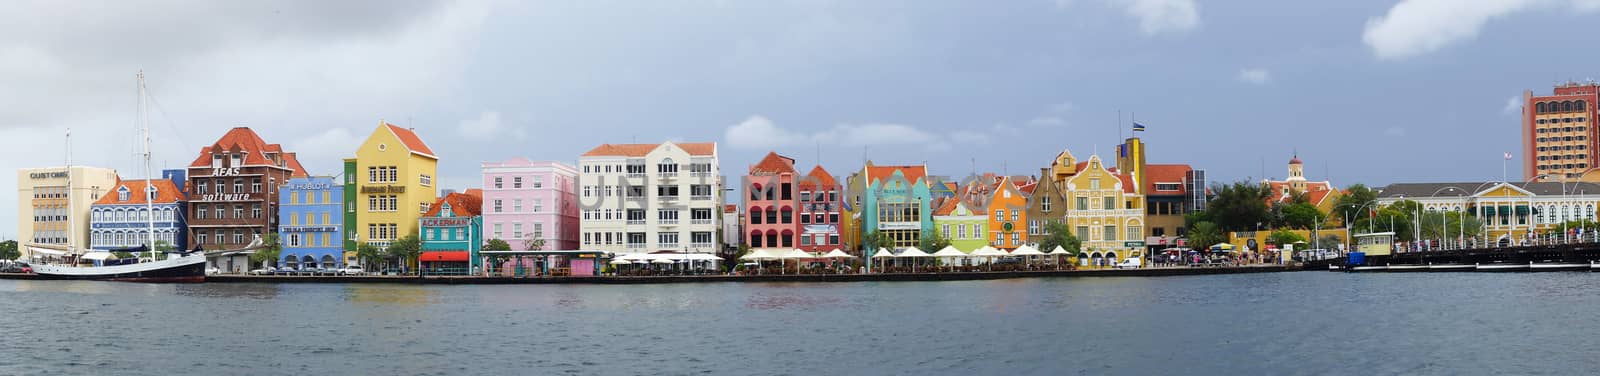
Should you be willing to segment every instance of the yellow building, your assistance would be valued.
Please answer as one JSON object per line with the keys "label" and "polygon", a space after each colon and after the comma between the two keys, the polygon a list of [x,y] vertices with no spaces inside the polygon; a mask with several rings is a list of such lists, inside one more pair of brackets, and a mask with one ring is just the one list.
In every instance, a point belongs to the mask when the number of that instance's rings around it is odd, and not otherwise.
{"label": "yellow building", "polygon": [[1083,245],[1077,253],[1080,265],[1091,266],[1105,262],[1116,263],[1129,258],[1142,256],[1144,235],[1145,201],[1130,175],[1118,173],[1104,166],[1098,155],[1094,155],[1084,162],[1078,162],[1072,169],[1076,172],[1065,180],[1063,196],[1067,199],[1066,223]]}
{"label": "yellow building", "polygon": [[415,234],[422,213],[427,212],[438,195],[437,166],[438,158],[412,130],[381,122],[356,152],[356,158],[347,160],[347,166],[354,165],[347,182],[354,181],[355,191],[355,201],[347,203],[346,214],[356,216],[346,230],[356,242],[365,242],[384,249],[393,241],[408,234]]}

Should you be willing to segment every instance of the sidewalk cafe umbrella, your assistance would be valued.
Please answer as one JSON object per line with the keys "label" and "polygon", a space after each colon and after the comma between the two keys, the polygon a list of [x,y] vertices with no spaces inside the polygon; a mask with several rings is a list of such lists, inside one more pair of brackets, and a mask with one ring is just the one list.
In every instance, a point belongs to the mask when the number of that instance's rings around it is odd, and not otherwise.
{"label": "sidewalk cafe umbrella", "polygon": [[1058,245],[1052,251],[1047,254],[1056,256],[1056,269],[1059,270],[1060,266],[1061,256],[1068,256],[1072,255],[1062,247]]}
{"label": "sidewalk cafe umbrella", "polygon": [[834,249],[823,256],[829,258],[856,258],[856,256],[849,255],[843,252],[839,249]]}
{"label": "sidewalk cafe umbrella", "polygon": [[1235,246],[1231,244],[1225,243],[1219,243],[1211,246],[1209,249],[1213,252],[1230,252],[1234,250]]}
{"label": "sidewalk cafe umbrella", "polygon": [[1015,249],[1011,253],[1012,256],[1023,256],[1025,260],[1029,261],[1028,264],[1030,264],[1034,256],[1042,256],[1046,254],[1030,246],[1026,245],[1022,245]]}
{"label": "sidewalk cafe umbrella", "polygon": [[[931,257],[931,255],[921,250],[914,247],[905,247],[900,254],[895,257],[900,258],[918,258]],[[916,270],[916,264],[917,263],[913,262],[913,272],[917,271]]]}
{"label": "sidewalk cafe umbrella", "polygon": [[947,246],[942,249],[932,254],[933,257],[944,258],[950,258],[966,257],[970,256],[952,246]]}
{"label": "sidewalk cafe umbrella", "polygon": [[1004,252],[987,245],[973,252],[971,256],[984,257],[988,258],[987,266],[992,271],[993,258],[1007,256],[1008,254]]}
{"label": "sidewalk cafe umbrella", "polygon": [[810,258],[815,258],[811,254],[799,249],[792,249],[787,252],[779,255],[779,259],[786,263],[787,260],[797,260],[797,265],[800,264],[798,260]]}
{"label": "sidewalk cafe umbrella", "polygon": [[[876,259],[890,259],[896,257],[892,252],[885,248],[879,248],[876,252],[871,258]],[[880,263],[880,271],[886,270],[884,268]]]}

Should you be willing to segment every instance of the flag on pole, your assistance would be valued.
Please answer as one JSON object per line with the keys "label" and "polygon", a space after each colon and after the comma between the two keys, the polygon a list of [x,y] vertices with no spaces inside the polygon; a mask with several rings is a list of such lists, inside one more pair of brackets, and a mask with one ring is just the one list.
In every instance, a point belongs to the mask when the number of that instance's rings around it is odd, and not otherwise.
{"label": "flag on pole", "polygon": [[1144,131],[1146,130],[1144,125],[1139,123],[1135,121],[1134,123],[1133,121],[1133,126],[1132,131],[1136,132],[1140,131]]}
{"label": "flag on pole", "polygon": [[1504,159],[1507,160],[1511,160],[1513,157],[1512,153],[1507,152],[1505,153],[1504,154]]}

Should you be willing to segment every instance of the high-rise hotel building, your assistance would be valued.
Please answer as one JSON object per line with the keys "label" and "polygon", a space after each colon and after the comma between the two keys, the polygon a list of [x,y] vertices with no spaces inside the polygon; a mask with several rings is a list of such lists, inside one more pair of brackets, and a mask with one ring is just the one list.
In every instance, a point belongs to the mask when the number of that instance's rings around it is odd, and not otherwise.
{"label": "high-rise hotel building", "polygon": [[1531,91],[1524,91],[1524,104],[1522,112],[1523,152],[1523,180],[1533,180],[1542,176],[1548,180],[1571,178],[1577,178],[1597,165],[1600,157],[1595,154],[1597,131],[1591,126],[1597,113],[1597,104],[1600,100],[1600,84],[1591,81],[1586,83],[1569,82],[1556,85],[1551,96],[1534,96]]}

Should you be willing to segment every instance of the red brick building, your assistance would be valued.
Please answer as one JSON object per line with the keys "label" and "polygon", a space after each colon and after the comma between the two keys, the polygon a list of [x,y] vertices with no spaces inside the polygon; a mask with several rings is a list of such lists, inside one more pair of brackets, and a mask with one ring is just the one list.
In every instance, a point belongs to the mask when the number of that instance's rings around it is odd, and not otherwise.
{"label": "red brick building", "polygon": [[746,199],[743,206],[747,212],[744,224],[745,242],[751,249],[766,248],[780,248],[789,249],[796,248],[801,231],[796,190],[797,173],[794,167],[794,159],[770,152],[761,161],[750,167],[744,180],[742,189]]}
{"label": "red brick building", "polygon": [[[189,200],[187,211],[189,245],[211,250],[238,249],[248,244],[257,236],[275,232],[277,227],[277,209],[279,186],[292,178],[307,176],[294,154],[285,152],[280,144],[268,144],[250,128],[238,127],[230,130],[210,146],[203,147],[197,157],[188,167],[189,180],[185,190]],[[208,258],[208,266],[220,268],[225,272],[244,272],[249,270],[248,254],[217,254]]]}

